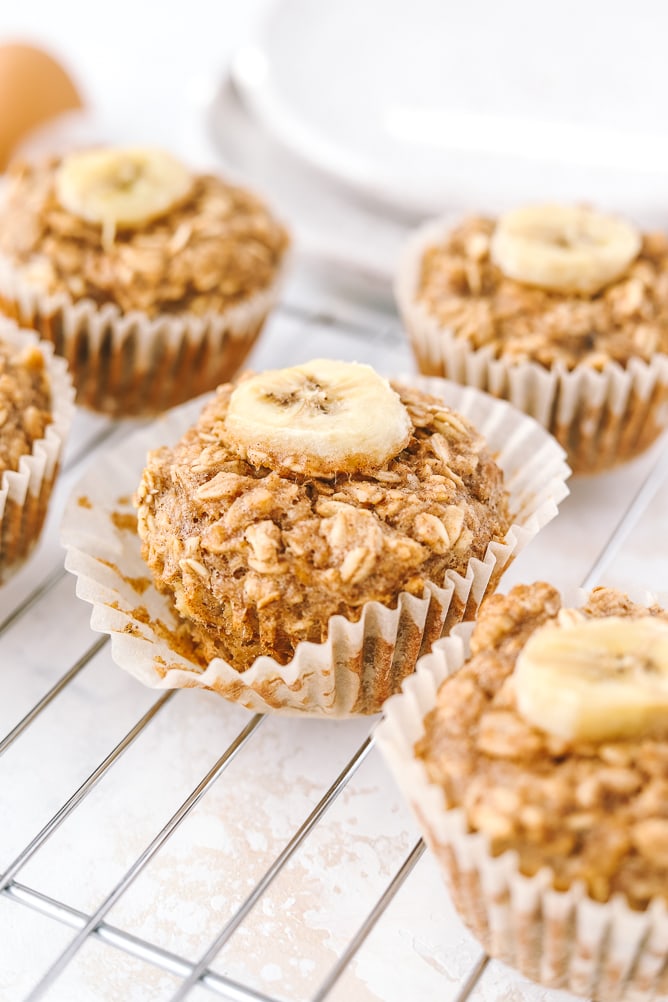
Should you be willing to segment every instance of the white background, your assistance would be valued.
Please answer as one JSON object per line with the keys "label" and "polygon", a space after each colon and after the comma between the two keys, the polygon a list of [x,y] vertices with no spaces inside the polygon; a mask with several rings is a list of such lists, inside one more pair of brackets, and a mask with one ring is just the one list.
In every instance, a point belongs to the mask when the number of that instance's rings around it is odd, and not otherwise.
{"label": "white background", "polygon": [[271,0],[115,0],[103,3],[80,0],[25,0],[21,3],[0,2],[0,42],[23,41],[45,46],[71,73],[90,108],[113,128],[132,137],[179,146],[181,138],[197,127],[200,108],[223,73],[231,54],[250,34],[255,21],[269,5]]}

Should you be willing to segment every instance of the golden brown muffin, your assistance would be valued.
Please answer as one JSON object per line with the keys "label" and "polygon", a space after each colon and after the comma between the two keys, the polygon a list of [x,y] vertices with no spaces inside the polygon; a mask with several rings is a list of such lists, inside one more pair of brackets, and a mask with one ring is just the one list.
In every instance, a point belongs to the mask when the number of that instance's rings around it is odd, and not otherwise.
{"label": "golden brown muffin", "polygon": [[[668,899],[668,718],[664,735],[599,741],[562,738],[529,723],[518,707],[513,674],[517,660],[531,635],[548,621],[568,621],[569,615],[562,610],[558,591],[541,582],[531,586],[516,586],[507,596],[493,595],[483,605],[471,639],[471,659],[440,687],[437,704],[426,719],[426,733],[416,747],[416,755],[424,761],[430,779],[447,790],[448,804],[464,808],[470,830],[485,833],[494,856],[510,849],[517,852],[520,872],[532,876],[544,866],[551,867],[555,889],[564,889],[581,880],[594,900],[607,901],[617,892],[623,893],[634,908],[644,908],[656,895]],[[616,590],[596,588],[579,613],[587,619],[656,617],[668,623],[668,612],[655,605],[646,609]]]}
{"label": "golden brown muffin", "polygon": [[[505,221],[475,216],[453,228],[433,223],[418,234],[407,251],[397,283],[398,300],[421,371],[469,383],[505,398],[541,421],[566,448],[575,473],[597,472],[634,457],[649,446],[666,425],[664,404],[668,398],[668,239],[661,233],[637,234],[637,249],[621,259],[617,275],[598,284],[593,268],[593,287],[571,289],[539,284],[540,276],[558,268],[544,251],[560,244],[553,231],[521,249],[519,269],[510,254],[505,270],[494,251],[496,235]],[[572,259],[590,277],[585,238]],[[531,249],[541,264],[534,281],[518,279],[520,271],[533,278]],[[561,237],[566,253],[570,253],[568,223]],[[536,207],[534,212],[556,212],[558,207]],[[601,251],[591,237],[592,252]],[[592,212],[593,219],[610,219]]]}
{"label": "golden brown muffin", "polygon": [[81,404],[116,415],[152,413],[205,391],[234,374],[250,350],[275,299],[277,283],[288,244],[286,231],[257,197],[214,176],[193,174],[160,150],[111,150],[80,153],[13,168],[0,210],[0,304],[7,314],[38,329],[71,364]]}
{"label": "golden brown muffin", "polygon": [[440,862],[458,912],[489,953],[542,984],[609,1002],[628,997],[646,1001],[666,998],[668,982],[668,611],[656,604],[639,604],[618,590],[596,587],[581,607],[564,607],[558,591],[548,584],[538,583],[486,598],[473,629],[434,647],[406,685],[406,694],[391,701],[376,736],[418,818],[425,837]]}
{"label": "golden brown muffin", "polygon": [[515,361],[534,361],[548,368],[561,362],[569,371],[582,363],[599,370],[612,360],[625,367],[633,357],[649,362],[656,352],[668,353],[668,240],[663,233],[644,234],[639,253],[620,278],[593,295],[568,295],[522,283],[506,276],[489,254],[496,221],[489,218],[472,218],[455,228],[443,244],[431,247],[424,255],[418,298],[430,313],[477,349],[489,345],[495,356]]}
{"label": "golden brown muffin", "polygon": [[28,554],[38,540],[46,514],[48,502],[56,475],[60,456],[73,411],[71,382],[61,361],[54,362],[49,349],[39,343],[32,332],[20,331],[10,321],[1,321],[0,326],[0,582],[8,577]]}
{"label": "golden brown muffin", "polygon": [[47,427],[52,421],[50,405],[50,387],[44,357],[36,345],[32,344],[20,349],[0,340],[0,476],[7,470],[17,470],[21,456],[31,453],[33,442],[44,436]]}
{"label": "golden brown muffin", "polygon": [[[224,386],[202,414],[202,402],[193,401],[129,437],[89,470],[69,504],[62,528],[69,569],[80,577],[80,595],[93,604],[95,628],[112,635],[112,658],[145,685],[158,688],[203,687],[255,712],[283,712],[336,718],[375,713],[413,670],[417,657],[464,619],[471,619],[514,558],[556,514],[569,472],[561,448],[536,422],[491,396],[436,379],[401,377],[401,396],[368,366],[319,360],[290,368],[241,377],[232,390]],[[484,553],[470,533],[479,531],[491,537]],[[320,642],[301,641],[285,628],[306,637],[326,638]],[[464,550],[481,554],[464,564]],[[326,615],[341,608],[350,615]],[[252,659],[255,649],[271,651]],[[384,601],[362,601],[376,594]]]}
{"label": "golden brown muffin", "polygon": [[421,596],[428,582],[442,583],[448,569],[463,573],[473,557],[482,557],[490,541],[503,539],[510,521],[502,474],[475,428],[437,399],[407,387],[394,386],[410,419],[410,435],[405,447],[380,467],[364,472],[318,476],[256,465],[242,457],[226,423],[233,384],[220,387],[196,424],[176,446],[151,453],[138,494],[140,532],[144,555],[158,588],[172,595],[177,609],[189,622],[208,659],[220,655],[242,672],[264,653],[285,665],[301,641],[323,642],[334,614],[355,622],[369,601],[393,607],[401,591]]}

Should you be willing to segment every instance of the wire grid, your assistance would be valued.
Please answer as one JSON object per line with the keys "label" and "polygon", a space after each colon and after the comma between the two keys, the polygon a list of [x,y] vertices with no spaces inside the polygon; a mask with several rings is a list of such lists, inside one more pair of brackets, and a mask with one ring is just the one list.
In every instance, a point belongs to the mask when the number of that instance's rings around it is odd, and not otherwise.
{"label": "wire grid", "polygon": [[[7,1000],[62,997],[51,994],[83,948],[94,940],[174,977],[164,992],[148,988],[137,998],[185,999],[200,991],[237,1002],[283,1002],[292,995],[282,982],[274,995],[245,980],[214,970],[214,960],[268,893],[371,756],[374,747],[370,721],[359,722],[352,736],[352,752],[274,857],[250,882],[250,886],[204,946],[190,955],[168,949],[113,922],[109,915],[227,771],[245,755],[267,725],[265,716],[242,714],[215,760],[161,825],[129,863],[117,870],[104,897],[86,911],[22,878],[23,872],[98,787],[148,729],[182,693],[168,692],[158,698],[150,692],[144,707],[113,747],[8,860],[0,860],[0,901],[21,905],[74,932],[49,955],[47,962],[29,973],[27,994],[14,994],[9,983]],[[253,358],[254,365],[285,364],[316,355],[335,355],[373,362],[385,372],[409,366],[408,351],[396,323],[386,317],[353,319],[335,314],[324,315],[295,304],[281,308],[275,328],[266,334],[265,346]],[[338,956],[326,970],[318,970],[304,998],[316,1002],[327,999],[423,855],[423,842],[413,833],[368,907],[356,912],[354,926],[338,948]],[[31,617],[62,616],[62,606],[53,604],[53,595],[65,585],[61,554],[52,540],[57,529],[52,520],[47,528],[52,546],[34,572],[22,571],[0,618],[0,681],[6,660],[13,656],[6,639],[16,631],[30,630]],[[108,639],[88,634],[85,647],[0,738],[0,756],[13,752],[38,724],[45,713],[53,712],[64,741],[73,721],[58,711],[64,696],[94,661],[107,653]],[[630,496],[623,498],[604,543],[582,577],[585,587],[600,579],[600,573],[662,485],[666,475],[666,461],[659,453],[643,471]],[[86,463],[109,444],[131,431],[133,423],[112,424],[89,416],[82,419],[84,431],[65,464],[59,488],[59,508]],[[461,1002],[473,992],[487,966],[487,958],[469,941],[464,951],[467,955],[444,996]],[[103,714],[103,708],[92,699],[89,712]],[[99,999],[111,999],[101,979]],[[64,614],[67,619],[76,600],[70,597]],[[289,330],[289,338],[280,342],[281,331]],[[0,775],[0,806],[5,799]],[[190,902],[181,898],[186,913]],[[91,847],[89,865],[96,851]],[[393,958],[387,957],[390,973]]]}

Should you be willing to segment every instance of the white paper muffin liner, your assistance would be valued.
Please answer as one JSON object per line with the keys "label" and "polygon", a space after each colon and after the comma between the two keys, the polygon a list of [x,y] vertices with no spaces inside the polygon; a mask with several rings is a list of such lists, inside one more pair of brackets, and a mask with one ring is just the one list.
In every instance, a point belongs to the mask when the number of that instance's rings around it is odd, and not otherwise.
{"label": "white paper muffin liner", "polygon": [[558,444],[531,419],[485,394],[438,380],[409,376],[402,379],[436,395],[471,420],[487,440],[505,474],[513,522],[503,542],[490,542],[483,560],[472,559],[464,576],[449,571],[442,582],[430,584],[421,598],[402,592],[394,610],[372,601],[364,607],[360,621],[353,623],[338,615],[330,618],[328,639],[322,643],[300,642],[292,660],[283,667],[267,655],[259,657],[244,673],[217,657],[203,670],[167,642],[162,624],[171,630],[177,623],[168,599],[151,585],[136,533],[125,528],[132,513],[131,496],[139,484],[148,449],[176,441],[196,420],[202,407],[202,400],[177,408],[103,457],[75,488],[64,517],[63,540],[68,549],[66,567],[78,576],[77,595],[93,604],[92,628],[111,634],[113,660],[146,684],[159,688],[194,686],[209,688],[255,711],[281,710],[339,717],[376,711],[414,667],[418,655],[463,618],[473,616],[486,591],[493,589],[510,561],[557,512],[557,505],[568,492],[565,483],[569,472]]}
{"label": "white paper muffin liner", "polygon": [[9,259],[0,255],[0,310],[21,324],[36,329],[43,338],[53,343],[57,354],[67,359],[77,390],[77,402],[85,407],[116,417],[156,415],[162,411],[215,388],[218,384],[230,380],[242,365],[260,333],[266,318],[279,297],[283,267],[278,271],[272,284],[219,313],[200,316],[188,313],[150,317],[140,311],[124,313],[114,304],[100,305],[89,299],[74,301],[65,293],[45,294],[25,279]]}
{"label": "white paper muffin liner", "polygon": [[[582,883],[575,884],[567,891],[554,891],[551,870],[547,867],[531,878],[520,874],[517,854],[511,850],[493,858],[484,835],[468,832],[464,809],[448,807],[443,790],[429,779],[424,763],[413,754],[416,741],[425,733],[424,719],[436,704],[438,690],[443,680],[459,668],[469,656],[469,642],[474,623],[458,624],[450,636],[437,642],[430,653],[421,658],[414,674],[403,682],[401,694],[393,696],[384,707],[384,717],[373,735],[414,813],[426,842],[439,861],[458,913],[489,954],[547,987],[563,989],[604,1002],[665,1002],[668,998],[668,909],[664,900],[655,899],[644,912],[633,911],[619,894],[604,905],[591,899]],[[581,606],[585,593],[565,597],[564,605]],[[638,601],[653,601],[644,595]]]}
{"label": "white paper muffin liner", "polygon": [[74,413],[74,391],[65,360],[55,357],[51,345],[39,340],[34,332],[18,328],[14,322],[0,317],[0,341],[21,348],[34,344],[42,352],[50,385],[52,421],[45,431],[44,437],[33,442],[31,453],[20,457],[18,470],[4,471],[0,477],[0,585],[24,562],[38,540],[46,514],[49,498],[58,470],[63,448]]}
{"label": "white paper muffin liner", "polygon": [[570,371],[561,363],[549,369],[534,362],[523,362],[496,358],[490,345],[476,349],[441,323],[417,298],[423,255],[427,249],[442,243],[453,226],[450,219],[427,223],[416,231],[405,247],[398,268],[395,286],[397,304],[410,338],[419,369],[426,374],[439,376],[486,391],[511,403],[533,417],[553,434],[566,450],[574,473],[592,473],[608,469],[637,455],[649,446],[668,425],[668,354],[657,353],[650,362],[633,358],[625,368],[612,360],[599,371],[583,365]]}

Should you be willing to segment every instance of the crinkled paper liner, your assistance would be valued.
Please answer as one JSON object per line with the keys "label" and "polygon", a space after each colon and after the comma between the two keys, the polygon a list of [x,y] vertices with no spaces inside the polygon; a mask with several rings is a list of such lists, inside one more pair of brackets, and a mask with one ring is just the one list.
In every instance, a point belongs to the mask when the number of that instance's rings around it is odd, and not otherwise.
{"label": "crinkled paper liner", "polygon": [[4,471],[0,478],[0,585],[22,564],[39,538],[46,514],[51,491],[57,475],[61,455],[74,412],[74,390],[65,361],[54,356],[52,346],[38,339],[35,333],[20,329],[10,320],[0,318],[0,341],[19,347],[37,344],[45,359],[51,394],[52,423],[47,427],[44,437],[34,442],[30,453],[20,458],[18,471]]}
{"label": "crinkled paper liner", "polygon": [[[463,809],[448,808],[443,790],[429,779],[424,763],[414,755],[414,744],[424,733],[424,718],[435,707],[438,689],[444,679],[458,669],[467,658],[473,623],[461,624],[420,661],[414,674],[403,682],[402,692],[385,703],[384,718],[375,731],[375,738],[413,810],[424,837],[440,864],[458,913],[489,954],[545,986],[566,990],[604,1002],[658,1002],[668,1000],[668,909],[664,901],[655,899],[644,913],[632,910],[620,894],[604,905],[591,899],[580,882],[566,892],[553,890],[552,872],[547,867],[531,878],[520,874],[517,853],[510,851],[493,858],[484,835],[468,831]],[[585,594],[579,591],[573,602],[566,596],[565,605],[581,605]]]}
{"label": "crinkled paper liner", "polygon": [[202,670],[166,641],[164,627],[173,629],[177,622],[166,597],[151,585],[136,532],[130,531],[131,495],[138,485],[148,449],[177,440],[195,422],[202,407],[201,399],[177,409],[103,457],[75,488],[64,517],[63,540],[68,549],[66,567],[78,576],[77,595],[93,604],[92,627],[111,636],[114,661],[149,686],[161,688],[196,686],[212,689],[254,711],[278,710],[340,717],[378,711],[386,697],[399,689],[401,680],[413,670],[417,657],[455,624],[474,615],[485,593],[493,589],[510,561],[557,512],[557,505],[568,492],[565,483],[569,472],[558,444],[531,419],[485,394],[438,380],[410,376],[403,379],[439,396],[471,420],[485,436],[504,471],[514,522],[503,542],[490,542],[483,560],[472,559],[464,576],[448,572],[443,582],[430,584],[421,598],[402,592],[394,610],[372,601],[364,607],[360,620],[354,624],[339,616],[332,617],[325,643],[300,642],[290,663],[282,667],[269,656],[261,656],[243,674],[218,657]]}
{"label": "crinkled paper liner", "polygon": [[87,298],[74,303],[66,293],[47,295],[27,283],[8,259],[0,256],[0,310],[20,323],[33,328],[54,345],[57,354],[67,359],[77,390],[77,403],[113,417],[153,415],[201,394],[232,378],[241,366],[259,335],[268,314],[279,298],[282,270],[269,287],[249,295],[244,301],[221,312],[200,317],[190,314],[151,318],[138,310],[123,314],[115,304],[99,305]]}
{"label": "crinkled paper liner", "polygon": [[439,322],[416,297],[419,286],[422,258],[426,249],[443,242],[452,222],[439,221],[427,224],[418,230],[407,244],[399,266],[395,287],[397,303],[410,338],[419,369],[425,374],[440,376],[487,391],[497,397],[508,400],[519,409],[532,416],[551,432],[567,451],[569,463],[576,474],[600,472],[632,458],[647,448],[668,425],[668,354],[658,354],[649,362],[633,358],[625,368],[611,361],[600,372],[583,365],[569,372],[561,363],[548,369],[534,362],[515,362],[494,357],[493,349],[488,346],[476,349]]}

